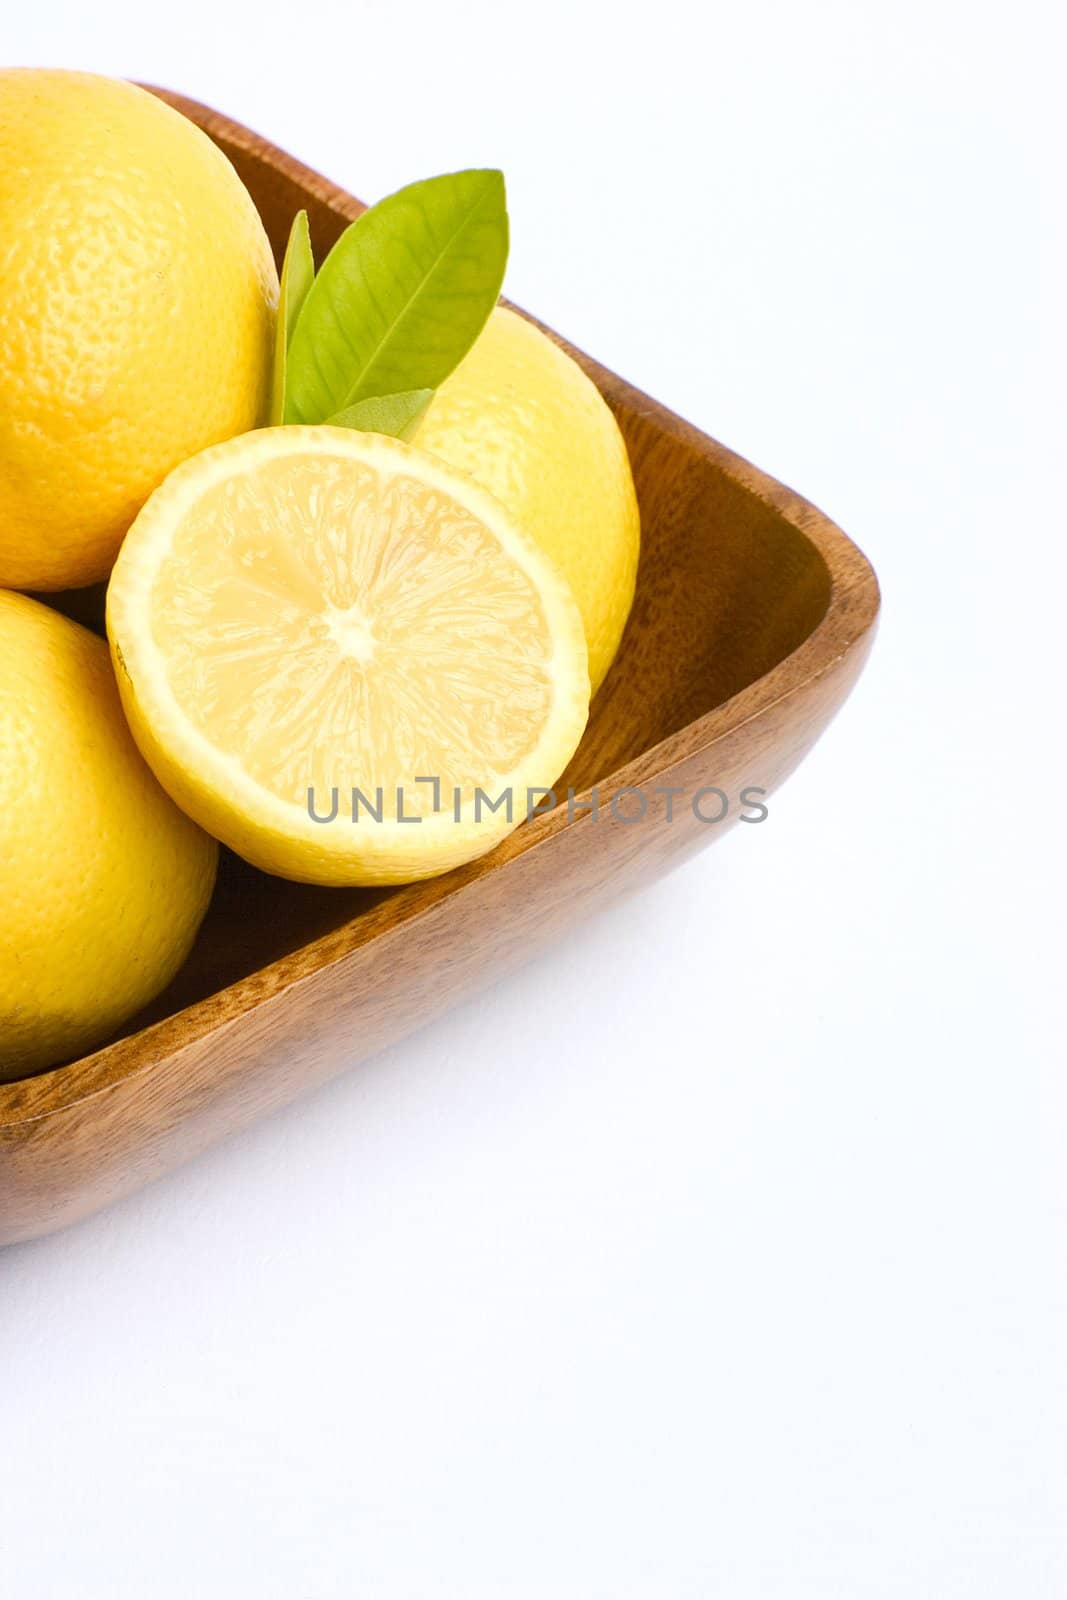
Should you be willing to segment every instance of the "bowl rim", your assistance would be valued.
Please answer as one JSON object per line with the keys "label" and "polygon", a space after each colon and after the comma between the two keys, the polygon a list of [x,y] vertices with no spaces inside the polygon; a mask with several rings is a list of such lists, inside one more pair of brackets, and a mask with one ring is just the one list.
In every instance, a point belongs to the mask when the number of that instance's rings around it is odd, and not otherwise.
{"label": "bowl rim", "polygon": [[[588,823],[590,811],[560,806],[532,818],[484,857],[443,876],[399,888],[338,926],[218,991],[76,1060],[25,1079],[0,1084],[0,1133],[65,1111],[149,1070],[160,1061],[221,1028],[236,1026],[251,1012],[384,934],[408,927],[451,898],[561,833]],[[658,428],[713,463],[792,527],[821,557],[830,580],[826,612],[804,640],[764,675],[595,782],[602,798],[662,776],[810,686],[834,668],[874,627],[880,606],[879,586],[871,564],[849,537],[810,502],[606,368],[541,323],[529,317],[581,364],[611,403],[654,417]],[[144,85],[211,134],[282,174],[348,222],[366,209],[348,193],[240,123],[173,91]]]}

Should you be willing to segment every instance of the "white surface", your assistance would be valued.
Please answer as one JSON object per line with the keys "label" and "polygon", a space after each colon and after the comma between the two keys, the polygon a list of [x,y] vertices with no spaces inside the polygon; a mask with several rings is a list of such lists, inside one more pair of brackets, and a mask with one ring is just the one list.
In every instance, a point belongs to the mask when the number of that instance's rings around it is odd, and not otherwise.
{"label": "white surface", "polygon": [[1051,3],[569,5],[122,6],[104,1],[9,11],[2,48],[10,62],[78,65],[166,82],[225,109],[370,200],[412,177],[476,161],[505,167],[515,228],[509,293],[576,341],[824,506],[871,554],[884,585],[884,625],[868,672],[847,708],[758,828],[745,828],[448,1020],[141,1196],[72,1232],[0,1256],[0,1573],[12,1599],[429,1597],[1050,1600],[1067,1592],[1067,1436],[1061,830],[1066,256],[1062,195],[1064,29]]}

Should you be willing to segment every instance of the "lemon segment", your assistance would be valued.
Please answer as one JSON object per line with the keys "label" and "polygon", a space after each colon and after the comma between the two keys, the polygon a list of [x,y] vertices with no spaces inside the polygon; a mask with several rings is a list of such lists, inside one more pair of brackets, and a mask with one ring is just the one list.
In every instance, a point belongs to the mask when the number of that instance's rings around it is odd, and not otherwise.
{"label": "lemon segment", "polygon": [[567,582],[490,494],[417,448],[383,437],[338,428],[291,426],[261,430],[204,452],[179,468],[146,504],[123,545],[108,591],[108,625],[123,702],[138,744],[166,789],[193,818],[253,864],[281,876],[328,884],[396,883],[431,876],[480,855],[525,817],[529,791],[552,785],[578,745],[588,714],[589,683],[582,621]]}

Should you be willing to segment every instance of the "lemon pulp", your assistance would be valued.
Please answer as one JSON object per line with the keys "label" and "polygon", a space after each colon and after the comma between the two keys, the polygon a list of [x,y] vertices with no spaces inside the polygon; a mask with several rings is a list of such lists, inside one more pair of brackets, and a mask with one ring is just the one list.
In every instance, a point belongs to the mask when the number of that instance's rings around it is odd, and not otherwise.
{"label": "lemon pulp", "polygon": [[[570,757],[585,724],[589,687],[580,615],[564,579],[486,492],[409,445],[347,430],[291,427],[261,431],[204,453],[177,471],[143,510],[122,550],[109,593],[109,625],[124,698],[138,742],[164,784],[196,819],[257,865],[291,876],[326,882],[388,882],[426,876],[478,855],[525,815],[528,788],[551,785]],[[506,789],[512,802],[491,810]]]}

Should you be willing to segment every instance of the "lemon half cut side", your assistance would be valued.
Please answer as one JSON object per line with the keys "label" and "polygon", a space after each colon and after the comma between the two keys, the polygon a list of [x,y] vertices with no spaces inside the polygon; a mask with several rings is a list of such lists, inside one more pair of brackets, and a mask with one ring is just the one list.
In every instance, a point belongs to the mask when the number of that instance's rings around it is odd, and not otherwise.
{"label": "lemon half cut side", "polygon": [[189,815],[252,864],[277,875],[324,884],[388,884],[429,877],[480,855],[525,818],[529,792],[553,785],[577,746],[588,716],[589,680],[582,620],[565,578],[495,500],[470,480],[410,444],[341,428],[289,426],[259,430],[207,450],[179,467],[144,505],[123,546],[108,590],[108,628],[122,701],[138,744],[163,786]]}

